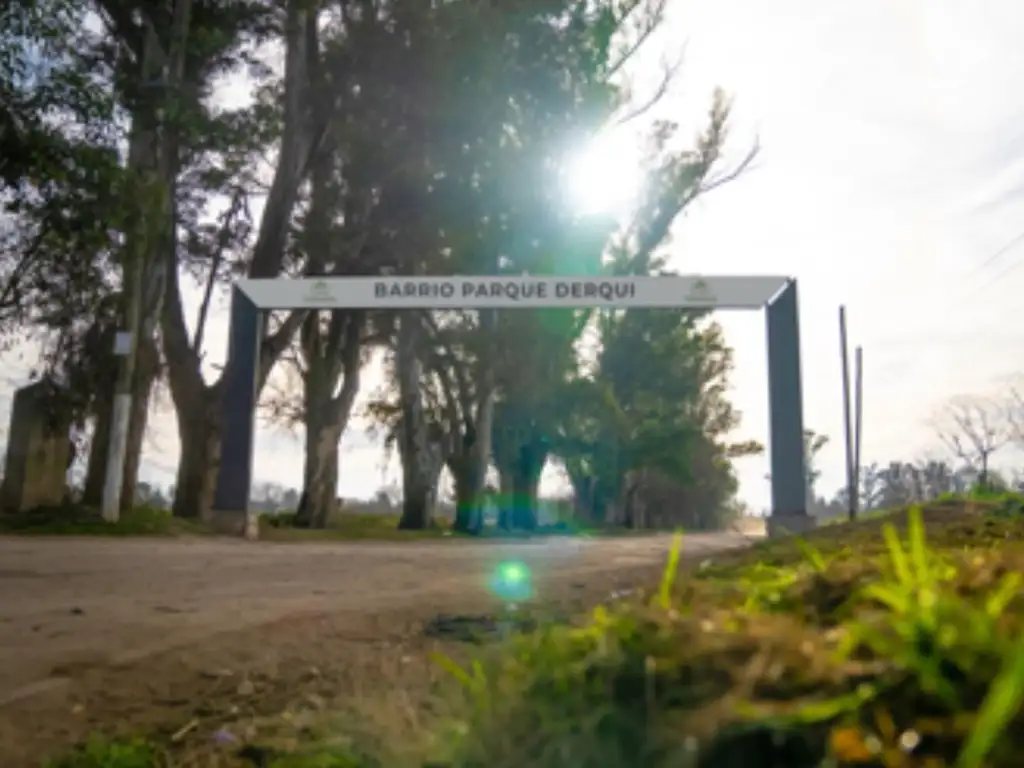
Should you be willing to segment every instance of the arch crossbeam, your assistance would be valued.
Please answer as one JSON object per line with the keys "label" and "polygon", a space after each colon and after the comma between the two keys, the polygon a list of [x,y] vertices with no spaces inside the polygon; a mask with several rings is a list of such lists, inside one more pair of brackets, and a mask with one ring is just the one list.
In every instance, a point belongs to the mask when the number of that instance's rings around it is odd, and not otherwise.
{"label": "arch crossbeam", "polygon": [[770,535],[782,529],[796,533],[813,526],[807,511],[797,280],[781,276],[671,276],[609,277],[465,276],[443,277],[336,277],[289,279],[245,279],[237,282],[232,293],[228,359],[224,388],[222,444],[213,515],[220,528],[233,532],[253,531],[248,516],[257,397],[256,385],[262,327],[261,312],[283,309],[335,310],[350,309],[685,308],[713,310],[764,310],[766,315],[768,365],[769,441],[772,507],[768,526]]}

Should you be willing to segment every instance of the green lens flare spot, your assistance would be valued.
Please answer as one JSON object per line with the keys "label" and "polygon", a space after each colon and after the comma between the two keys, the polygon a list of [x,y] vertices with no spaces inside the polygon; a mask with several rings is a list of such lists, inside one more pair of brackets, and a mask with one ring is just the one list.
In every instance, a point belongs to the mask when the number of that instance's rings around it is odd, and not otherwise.
{"label": "green lens flare spot", "polygon": [[525,600],[532,596],[532,576],[528,567],[523,563],[516,561],[508,561],[497,564],[491,579],[490,586],[493,593],[504,600],[515,602]]}

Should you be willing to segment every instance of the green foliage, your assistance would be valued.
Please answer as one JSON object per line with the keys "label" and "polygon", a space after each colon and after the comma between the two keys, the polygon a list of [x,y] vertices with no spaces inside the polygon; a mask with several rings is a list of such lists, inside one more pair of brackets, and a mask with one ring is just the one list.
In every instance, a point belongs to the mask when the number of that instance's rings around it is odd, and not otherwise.
{"label": "green foliage", "polygon": [[306,755],[287,755],[276,758],[269,764],[269,768],[376,768],[379,763],[344,753],[322,753]]}
{"label": "green foliage", "polygon": [[87,58],[94,44],[84,26],[86,11],[82,4],[60,0],[39,3],[14,2],[0,12],[0,70],[0,215],[5,221],[0,233],[0,335],[8,337],[26,323],[39,323],[61,329],[69,327],[77,318],[91,314],[97,294],[106,290],[106,253],[111,243],[111,229],[123,219],[116,200],[119,182],[115,99]]}
{"label": "green foliage", "polygon": [[804,429],[804,448],[806,471],[806,482],[808,494],[813,499],[816,486],[821,474],[818,464],[820,451],[829,443],[829,436],[817,433],[813,430]]}
{"label": "green foliage", "polygon": [[261,515],[259,521],[261,539],[283,541],[334,540],[384,540],[399,541],[441,537],[451,533],[448,527],[437,523],[426,530],[406,530],[398,528],[400,516],[393,514],[366,513],[362,514],[341,510],[329,516],[325,528],[321,529],[298,528],[295,523],[295,512],[285,512]]}
{"label": "green foliage", "polygon": [[85,744],[66,756],[46,763],[44,768],[159,768],[170,765],[160,749],[141,739],[136,739],[125,741],[109,741],[98,736],[92,736]]}
{"label": "green foliage", "polygon": [[106,536],[167,536],[204,533],[205,529],[198,523],[174,518],[168,510],[144,506],[137,506],[124,513],[115,524],[104,521],[97,510],[70,504],[61,507],[41,509],[18,515],[0,515],[0,534],[85,536],[89,535]]}
{"label": "green foliage", "polygon": [[[107,740],[94,735],[82,746],[65,756],[45,763],[44,768],[172,768],[177,765],[159,746],[142,739],[134,739],[125,741]],[[354,755],[345,750],[333,749],[316,749],[280,754],[251,749],[247,750],[258,754],[248,764],[263,765],[267,768],[378,768],[379,762],[369,757]]]}
{"label": "green foliage", "polygon": [[[797,540],[770,543],[680,581],[671,562],[653,599],[632,599],[596,609],[583,623],[547,626],[512,639],[471,673],[461,673],[468,701],[445,765],[622,766],[787,766],[854,765],[1012,768],[1017,763],[1024,723],[1024,648],[1019,641],[1022,615],[1020,523],[1000,534],[1002,546],[963,549],[978,540],[964,535],[966,522],[938,524],[935,543],[927,544],[922,510],[910,510],[902,538],[894,524],[853,526],[845,536],[814,534],[815,545]],[[757,573],[771,584],[769,600],[750,600],[748,589]]]}
{"label": "green foliage", "polygon": [[755,445],[733,446],[723,439],[738,423],[739,416],[724,397],[733,360],[717,325],[705,323],[696,312],[660,310],[628,311],[600,316],[601,347],[593,372],[567,387],[559,404],[563,415],[559,423],[558,452],[577,488],[587,485],[598,488],[595,513],[620,494],[629,472],[652,470],[677,482],[688,495],[678,499],[676,524],[687,526],[705,525],[686,515],[691,509],[721,510],[737,487],[729,459],[760,448]]}
{"label": "green foliage", "polygon": [[1024,494],[1018,491],[997,490],[979,484],[974,486],[966,493],[944,493],[935,500],[940,503],[973,502],[981,503],[993,514],[999,516],[1019,516],[1024,515]]}

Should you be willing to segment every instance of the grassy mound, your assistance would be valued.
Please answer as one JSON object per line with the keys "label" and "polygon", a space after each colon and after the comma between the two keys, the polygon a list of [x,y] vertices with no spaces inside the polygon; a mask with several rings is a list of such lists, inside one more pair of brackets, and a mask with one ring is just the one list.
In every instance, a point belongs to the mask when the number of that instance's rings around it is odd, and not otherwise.
{"label": "grassy mound", "polygon": [[470,714],[457,726],[446,764],[453,766],[591,766],[808,767],[826,765],[909,766],[1017,766],[1024,751],[1024,642],[1021,634],[1024,605],[1019,596],[1024,566],[1024,522],[963,513],[952,506],[931,511],[939,529],[927,543],[922,511],[913,509],[901,527],[871,521],[850,527],[843,536],[812,534],[809,541],[772,542],[678,580],[670,562],[663,583],[649,597],[602,607],[577,626],[553,626],[514,639],[496,658],[461,676]]}

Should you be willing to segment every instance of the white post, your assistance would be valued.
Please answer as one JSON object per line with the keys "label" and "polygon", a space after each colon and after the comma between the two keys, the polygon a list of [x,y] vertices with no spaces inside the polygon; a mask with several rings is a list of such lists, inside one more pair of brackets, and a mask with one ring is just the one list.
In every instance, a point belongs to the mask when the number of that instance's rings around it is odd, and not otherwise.
{"label": "white post", "polygon": [[[105,522],[118,523],[130,418],[132,405],[131,381],[128,377],[128,391],[120,385],[114,393],[110,437],[102,502],[102,517]],[[130,357],[134,341],[132,331],[117,333],[115,338],[114,355],[123,358]],[[122,379],[126,379],[123,370],[126,366],[127,360],[122,360]]]}

